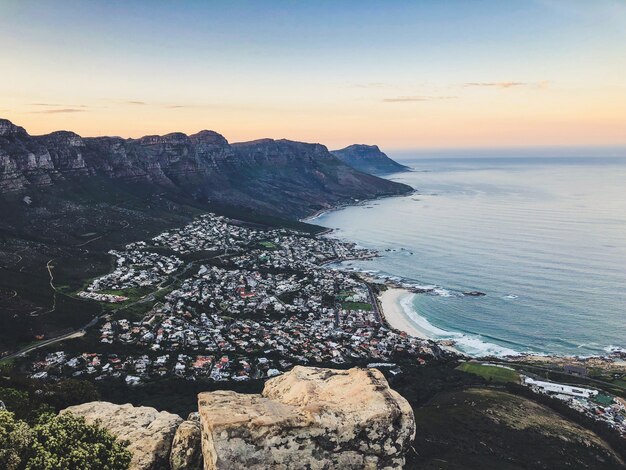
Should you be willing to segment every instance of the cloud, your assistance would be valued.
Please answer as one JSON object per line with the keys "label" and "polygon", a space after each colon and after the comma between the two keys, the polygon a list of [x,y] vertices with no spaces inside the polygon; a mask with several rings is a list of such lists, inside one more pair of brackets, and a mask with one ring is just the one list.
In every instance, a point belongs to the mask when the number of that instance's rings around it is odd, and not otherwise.
{"label": "cloud", "polygon": [[136,105],[146,105],[147,103],[143,101],[136,101],[130,100],[126,102],[127,104]]}
{"label": "cloud", "polygon": [[62,106],[73,108],[88,108],[88,106],[86,105],[65,104],[55,103],[31,103],[31,106],[46,107],[64,107]]}
{"label": "cloud", "polygon": [[383,99],[383,102],[393,103],[408,102],[419,102],[441,100],[454,99],[458,98],[455,96],[401,96],[388,98]]}
{"label": "cloud", "polygon": [[348,87],[353,88],[381,88],[390,87],[391,85],[381,82],[371,82],[369,83],[357,83],[349,84]]}
{"label": "cloud", "polygon": [[168,105],[167,108],[172,109],[176,109],[189,107],[190,106],[182,105]]}
{"label": "cloud", "polygon": [[36,113],[50,114],[71,113],[86,112],[87,110],[86,109],[68,108],[61,108],[59,109],[53,109],[41,111],[37,111]]}
{"label": "cloud", "polygon": [[521,86],[526,86],[530,84],[524,82],[506,81],[502,82],[471,82],[463,84],[466,87],[491,87],[504,88],[504,89]]}

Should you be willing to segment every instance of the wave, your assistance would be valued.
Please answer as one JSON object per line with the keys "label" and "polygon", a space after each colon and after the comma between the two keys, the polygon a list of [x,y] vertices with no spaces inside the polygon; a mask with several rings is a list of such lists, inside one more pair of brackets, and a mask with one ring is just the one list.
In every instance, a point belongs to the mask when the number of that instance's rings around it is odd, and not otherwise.
{"label": "wave", "polygon": [[509,348],[485,341],[478,336],[465,334],[466,333],[448,331],[438,327],[429,322],[426,318],[418,314],[415,309],[413,304],[416,294],[412,294],[401,298],[399,303],[402,309],[405,314],[427,338],[434,340],[451,340],[455,342],[455,347],[468,355],[477,357],[492,356],[502,357],[505,356],[517,356],[525,354]]}

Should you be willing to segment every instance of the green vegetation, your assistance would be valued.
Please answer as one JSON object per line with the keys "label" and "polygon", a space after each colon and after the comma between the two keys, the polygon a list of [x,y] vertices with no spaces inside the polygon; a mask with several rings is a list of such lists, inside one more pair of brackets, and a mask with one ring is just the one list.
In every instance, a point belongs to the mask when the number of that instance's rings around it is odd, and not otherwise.
{"label": "green vegetation", "polygon": [[80,470],[95,469],[122,470],[129,468],[132,454],[126,449],[127,443],[118,441],[104,429],[95,424],[87,424],[83,418],[67,414],[60,415],[46,414],[41,416],[36,425],[31,428],[26,422],[15,419],[14,414],[8,411],[0,411],[0,466],[8,470],[36,470],[40,469],[53,470]]}
{"label": "green vegetation", "polygon": [[105,290],[99,291],[99,293],[106,294],[121,296],[127,297],[129,299],[125,302],[133,302],[138,300],[152,292],[153,289],[149,287],[134,287],[130,288],[116,290]]}
{"label": "green vegetation", "polygon": [[262,246],[263,247],[269,249],[277,249],[278,247],[276,244],[270,241],[263,241],[258,244]]}
{"label": "green vegetation", "polygon": [[2,379],[4,386],[0,386],[0,399],[9,411],[13,412],[18,419],[24,420],[31,424],[36,423],[43,414],[51,412],[56,412],[69,406],[99,399],[99,394],[92,383],[84,380],[68,379],[53,383],[43,384],[27,380],[21,381]]}
{"label": "green vegetation", "polygon": [[368,303],[360,302],[342,302],[341,305],[343,309],[350,310],[358,310],[371,311],[372,309],[372,305]]}
{"label": "green vegetation", "polygon": [[520,383],[520,378],[519,373],[514,370],[502,367],[481,364],[469,362],[465,362],[456,367],[459,370],[477,375],[489,381],[507,383],[505,382]]}

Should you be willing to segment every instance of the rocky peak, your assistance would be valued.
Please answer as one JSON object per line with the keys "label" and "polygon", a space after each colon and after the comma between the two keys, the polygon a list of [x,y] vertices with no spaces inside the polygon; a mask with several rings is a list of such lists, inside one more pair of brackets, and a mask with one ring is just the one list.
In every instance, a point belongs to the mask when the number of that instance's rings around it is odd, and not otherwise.
{"label": "rocky peak", "polygon": [[137,140],[141,145],[148,145],[171,144],[190,144],[191,142],[190,138],[186,134],[179,132],[171,133],[162,136],[156,135],[144,136]]}
{"label": "rocky peak", "polygon": [[10,121],[6,119],[0,119],[0,136],[6,136],[14,134],[21,134],[27,137],[27,134],[24,128],[15,125]]}
{"label": "rocky peak", "polygon": [[73,132],[69,131],[56,131],[49,134],[41,137],[50,143],[60,145],[64,145],[72,147],[84,147],[85,144],[81,136]]}
{"label": "rocky peak", "polygon": [[203,130],[199,132],[190,136],[191,141],[195,143],[200,143],[224,146],[228,145],[227,139],[220,134],[214,131],[207,130]]}

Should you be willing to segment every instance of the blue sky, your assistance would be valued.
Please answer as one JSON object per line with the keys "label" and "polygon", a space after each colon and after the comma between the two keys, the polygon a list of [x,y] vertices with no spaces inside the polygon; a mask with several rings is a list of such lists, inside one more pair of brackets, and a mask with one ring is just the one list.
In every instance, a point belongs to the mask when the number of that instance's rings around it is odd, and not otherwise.
{"label": "blue sky", "polygon": [[0,114],[36,133],[67,127],[85,135],[106,134],[133,136],[179,130],[189,132],[211,127],[233,141],[267,136],[319,141],[332,147],[354,142],[379,143],[387,148],[552,145],[626,145],[626,2],[620,0],[392,1],[232,1],[228,2],[102,1],[0,1],[0,66]]}

